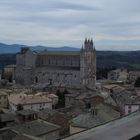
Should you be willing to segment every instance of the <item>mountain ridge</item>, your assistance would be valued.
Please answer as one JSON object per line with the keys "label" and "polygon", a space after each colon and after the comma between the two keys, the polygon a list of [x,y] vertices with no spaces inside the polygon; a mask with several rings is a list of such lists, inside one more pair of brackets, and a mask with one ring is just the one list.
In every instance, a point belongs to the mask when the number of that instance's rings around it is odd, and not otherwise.
{"label": "mountain ridge", "polygon": [[50,51],[79,51],[80,49],[81,48],[76,48],[67,46],[57,47],[50,47],[38,45],[36,46],[31,46],[18,44],[14,44],[8,45],[9,44],[0,43],[0,54],[6,54],[10,53],[8,54],[15,53],[19,52],[21,47],[27,47],[31,48],[31,50],[37,51],[41,50],[40,51],[48,49],[46,50]]}

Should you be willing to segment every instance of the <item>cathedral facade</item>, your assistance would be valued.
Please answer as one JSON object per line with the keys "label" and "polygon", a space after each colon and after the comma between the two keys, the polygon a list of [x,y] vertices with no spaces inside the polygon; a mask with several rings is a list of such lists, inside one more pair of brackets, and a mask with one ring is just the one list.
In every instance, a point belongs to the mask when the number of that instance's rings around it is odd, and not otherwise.
{"label": "cathedral facade", "polygon": [[59,52],[58,50],[57,52],[51,51],[46,51],[38,52],[32,51],[28,48],[21,48],[21,52],[17,54],[16,59],[16,66],[15,79],[16,83],[22,84],[22,85],[43,84],[50,85],[58,87],[77,87],[84,86],[89,88],[93,88],[95,87],[96,77],[96,52],[93,40],[85,39],[85,40],[84,44],[79,52],[77,51],[72,51],[74,52],[68,51],[67,52],[63,51]]}

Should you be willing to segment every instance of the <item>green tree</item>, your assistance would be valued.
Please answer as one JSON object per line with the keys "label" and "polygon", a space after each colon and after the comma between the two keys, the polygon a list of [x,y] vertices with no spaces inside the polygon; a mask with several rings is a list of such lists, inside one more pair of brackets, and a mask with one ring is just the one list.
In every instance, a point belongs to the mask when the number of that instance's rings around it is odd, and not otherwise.
{"label": "green tree", "polygon": [[23,110],[23,107],[20,103],[19,105],[18,103],[17,108],[18,111]]}
{"label": "green tree", "polygon": [[57,103],[56,108],[61,108],[65,107],[65,96],[64,92],[60,92],[60,90],[58,90],[57,89],[56,94],[58,97],[58,105]]}
{"label": "green tree", "polygon": [[140,78],[139,76],[136,80],[136,81],[134,85],[136,87],[140,87]]}

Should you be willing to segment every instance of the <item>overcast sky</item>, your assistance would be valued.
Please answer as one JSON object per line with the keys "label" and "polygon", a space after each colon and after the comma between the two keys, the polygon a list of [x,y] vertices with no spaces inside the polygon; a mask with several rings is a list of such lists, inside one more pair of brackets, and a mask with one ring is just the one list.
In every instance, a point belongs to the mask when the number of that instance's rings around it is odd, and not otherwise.
{"label": "overcast sky", "polygon": [[19,43],[17,44],[36,45],[42,45],[56,47],[64,46],[81,47],[82,44],[85,37],[92,37],[94,41],[95,45],[98,50],[131,50],[140,49],[140,0],[0,0],[0,42],[10,44]]}

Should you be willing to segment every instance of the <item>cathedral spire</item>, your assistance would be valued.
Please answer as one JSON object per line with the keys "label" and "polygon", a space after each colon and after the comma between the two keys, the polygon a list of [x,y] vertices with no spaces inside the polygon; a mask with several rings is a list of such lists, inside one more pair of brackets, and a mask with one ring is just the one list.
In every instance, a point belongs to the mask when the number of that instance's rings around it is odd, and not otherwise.
{"label": "cathedral spire", "polygon": [[87,42],[87,38],[85,38],[85,41],[84,43],[86,46]]}
{"label": "cathedral spire", "polygon": [[91,37],[91,41],[90,43],[93,47],[93,39]]}
{"label": "cathedral spire", "polygon": [[84,46],[83,44],[81,50],[82,52],[84,49],[83,45]]}
{"label": "cathedral spire", "polygon": [[[81,72],[80,70],[81,76],[81,81],[82,85],[89,89],[93,90],[95,89],[96,79],[96,55],[94,43],[92,38],[86,38],[85,43],[87,43],[83,45],[81,49],[80,62],[80,66]],[[83,46],[84,47],[84,51],[83,48]]]}
{"label": "cathedral spire", "polygon": [[93,50],[96,51],[95,45],[93,43]]}
{"label": "cathedral spire", "polygon": [[90,39],[88,39],[88,44],[90,44]]}

